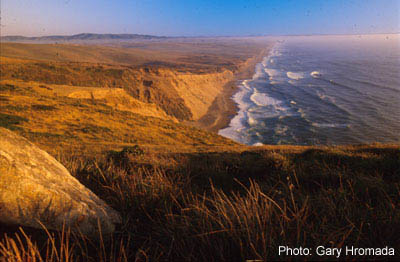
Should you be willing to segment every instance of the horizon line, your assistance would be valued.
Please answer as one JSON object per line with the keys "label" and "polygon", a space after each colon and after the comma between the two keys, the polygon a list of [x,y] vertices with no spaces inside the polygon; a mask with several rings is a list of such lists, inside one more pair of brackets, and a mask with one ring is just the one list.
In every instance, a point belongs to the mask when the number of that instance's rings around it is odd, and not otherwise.
{"label": "horizon line", "polygon": [[149,34],[127,33],[93,33],[87,32],[72,34],[53,34],[38,36],[34,36],[16,35],[18,34],[12,35],[0,35],[1,38],[8,37],[15,37],[38,38],[51,37],[58,36],[63,37],[83,35],[91,34],[92,35],[128,35],[147,36],[163,38],[211,38],[234,37],[268,37],[291,36],[350,36],[355,35],[353,36],[364,35],[383,35],[396,34],[400,34],[400,31],[396,32],[371,33],[334,33],[330,34],[322,33],[300,34],[261,34],[239,35],[213,35],[205,36],[207,35],[187,36],[183,35],[179,36],[155,35]]}

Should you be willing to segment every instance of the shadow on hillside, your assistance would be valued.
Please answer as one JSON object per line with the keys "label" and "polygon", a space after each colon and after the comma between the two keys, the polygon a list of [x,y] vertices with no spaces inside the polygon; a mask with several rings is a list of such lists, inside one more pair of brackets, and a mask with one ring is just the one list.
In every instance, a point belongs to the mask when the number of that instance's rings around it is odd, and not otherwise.
{"label": "shadow on hillside", "polygon": [[[88,243],[89,252],[77,245],[74,252],[83,257],[89,256],[89,261],[120,261],[107,259],[113,256],[120,258],[128,251],[126,262],[141,254],[147,257],[181,260],[185,257],[204,258],[199,260],[210,261],[219,255],[227,261],[242,261],[248,257],[268,258],[274,261],[278,259],[275,250],[279,245],[295,246],[305,242],[308,246],[323,245],[341,246],[346,245],[369,246],[392,246],[398,244],[399,216],[398,208],[400,153],[398,147],[367,146],[363,147],[301,148],[292,149],[288,147],[257,148],[240,152],[181,153],[148,153],[136,146],[119,151],[109,151],[100,157],[64,156],[58,158],[76,178],[122,215],[123,222],[112,237],[113,241],[98,248],[98,243]],[[43,251],[48,236],[39,230],[23,228],[32,237]],[[4,241],[4,233],[11,235],[18,230],[18,226],[0,225],[0,241]],[[254,243],[257,253],[247,247],[247,243]],[[103,247],[111,252],[102,254]]]}
{"label": "shadow on hillside", "polygon": [[228,190],[240,187],[236,181],[247,185],[250,178],[263,184],[273,185],[294,175],[305,185],[309,185],[311,180],[316,181],[333,186],[337,186],[339,182],[339,176],[355,176],[376,177],[386,182],[397,181],[400,170],[400,150],[396,148],[367,147],[363,148],[322,149],[312,148],[301,151],[257,150],[237,152],[192,153],[174,154],[170,155],[178,164],[174,171],[190,175],[197,184],[206,184],[210,181],[216,186]]}

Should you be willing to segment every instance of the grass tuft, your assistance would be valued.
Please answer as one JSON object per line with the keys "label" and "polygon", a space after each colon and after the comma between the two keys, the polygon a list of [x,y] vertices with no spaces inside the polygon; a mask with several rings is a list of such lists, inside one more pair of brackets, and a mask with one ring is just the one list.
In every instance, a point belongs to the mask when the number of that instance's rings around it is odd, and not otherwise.
{"label": "grass tuft", "polygon": [[[108,152],[94,157],[59,152],[58,158],[76,178],[122,214],[122,222],[110,240],[94,241],[75,234],[65,234],[64,240],[55,233],[36,232],[21,237],[21,233],[2,235],[1,253],[18,257],[29,257],[30,261],[41,261],[48,252],[54,252],[54,257],[59,258],[62,253],[66,262],[68,257],[82,261],[145,261],[149,260],[200,261],[288,260],[296,257],[278,257],[278,249],[280,245],[295,247],[301,246],[314,248],[319,245],[330,247],[356,246],[361,247],[387,247],[400,248],[397,234],[400,230],[400,182],[398,170],[400,163],[400,151],[398,146],[361,146],[357,147],[337,147],[314,150],[300,148],[283,150],[279,147],[240,152],[198,153],[154,153],[141,151],[139,147],[128,148],[112,153]],[[306,258],[312,260],[330,260],[334,257],[318,257],[314,255]],[[382,257],[352,257],[359,260],[378,260]],[[399,257],[395,257],[384,257],[395,260]]]}

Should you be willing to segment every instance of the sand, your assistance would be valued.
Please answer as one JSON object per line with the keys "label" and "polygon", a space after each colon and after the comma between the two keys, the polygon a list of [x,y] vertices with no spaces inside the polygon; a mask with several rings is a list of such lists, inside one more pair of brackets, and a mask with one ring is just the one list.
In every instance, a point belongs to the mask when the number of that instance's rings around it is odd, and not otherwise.
{"label": "sand", "polygon": [[239,71],[234,75],[234,79],[224,85],[222,91],[214,100],[212,104],[208,109],[207,113],[197,121],[190,124],[195,126],[209,131],[216,132],[228,126],[232,118],[237,114],[238,108],[232,97],[236,92],[238,88],[239,83],[244,80],[252,78],[253,77],[256,64],[260,62],[268,53],[273,45],[268,45],[264,50],[257,55],[247,60]]}

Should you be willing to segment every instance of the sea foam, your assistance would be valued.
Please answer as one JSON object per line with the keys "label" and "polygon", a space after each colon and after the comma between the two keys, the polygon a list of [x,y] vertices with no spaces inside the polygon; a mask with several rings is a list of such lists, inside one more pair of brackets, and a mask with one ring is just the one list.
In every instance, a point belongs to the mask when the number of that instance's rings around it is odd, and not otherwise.
{"label": "sea foam", "polygon": [[264,68],[264,72],[268,74],[270,80],[271,80],[275,79],[273,78],[279,75],[281,73],[278,70],[269,68]]}
{"label": "sea foam", "polygon": [[347,124],[330,123],[317,123],[313,122],[312,125],[312,126],[316,127],[325,128],[347,128],[351,125]]}
{"label": "sea foam", "polygon": [[244,124],[248,121],[248,112],[250,105],[247,101],[249,95],[253,90],[249,83],[250,80],[244,80],[239,87],[239,91],[233,96],[233,100],[236,102],[239,109],[237,113],[231,120],[229,126],[225,128],[218,131],[218,134],[235,140],[244,143],[249,143],[248,139],[246,136],[245,132],[241,132],[246,128]]}
{"label": "sea foam", "polygon": [[290,71],[286,73],[287,77],[294,80],[299,80],[304,78],[304,73],[298,72],[290,72]]}
{"label": "sea foam", "polygon": [[250,96],[250,100],[258,106],[264,106],[273,105],[273,106],[281,104],[281,101],[275,99],[271,97],[264,93],[260,93],[255,89],[253,94]]}
{"label": "sea foam", "polygon": [[309,74],[314,78],[318,78],[321,77],[321,73],[318,71],[314,71]]}

